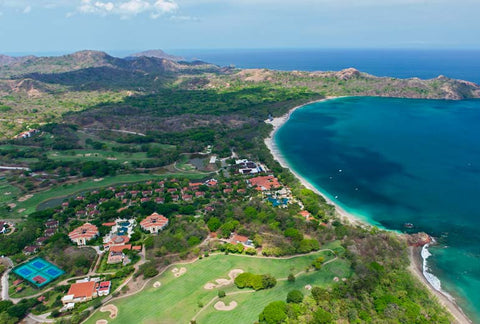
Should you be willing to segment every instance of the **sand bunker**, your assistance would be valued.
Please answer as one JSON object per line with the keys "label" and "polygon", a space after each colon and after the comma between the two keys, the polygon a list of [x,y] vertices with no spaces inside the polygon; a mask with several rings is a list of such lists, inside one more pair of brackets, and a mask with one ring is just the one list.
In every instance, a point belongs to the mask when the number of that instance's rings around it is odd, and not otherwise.
{"label": "sand bunker", "polygon": [[212,283],[208,283],[204,285],[204,289],[208,290],[212,290],[216,288],[218,288],[229,285],[233,283],[235,278],[240,274],[244,272],[242,269],[234,269],[229,272],[228,277],[231,279],[225,279],[221,278],[215,280],[216,284]]}
{"label": "sand bunker", "polygon": [[227,306],[224,302],[220,301],[214,305],[214,307],[216,310],[225,311],[230,311],[236,308],[237,306],[238,305],[236,301],[234,301],[230,302]]}
{"label": "sand bunker", "polygon": [[23,202],[33,197],[33,195],[31,194],[27,194],[29,195],[26,195],[18,199],[19,202]]}
{"label": "sand bunker", "polygon": [[172,269],[172,274],[173,272],[175,277],[179,277],[186,273],[187,271],[188,270],[184,267],[180,268],[181,269],[176,268]]}
{"label": "sand bunker", "polygon": [[156,281],[153,285],[154,288],[157,288],[161,286],[161,283],[158,281]]}
{"label": "sand bunker", "polygon": [[111,304],[107,304],[109,305],[102,306],[100,309],[100,312],[110,312],[110,316],[108,316],[112,319],[116,318],[116,317],[118,313],[118,309],[115,305]]}
{"label": "sand bunker", "polygon": [[101,319],[102,320],[98,320],[97,319],[96,324],[106,324],[109,322],[107,320]]}
{"label": "sand bunker", "polygon": [[307,290],[311,290],[312,288],[313,287],[309,284],[307,284],[304,288]]}

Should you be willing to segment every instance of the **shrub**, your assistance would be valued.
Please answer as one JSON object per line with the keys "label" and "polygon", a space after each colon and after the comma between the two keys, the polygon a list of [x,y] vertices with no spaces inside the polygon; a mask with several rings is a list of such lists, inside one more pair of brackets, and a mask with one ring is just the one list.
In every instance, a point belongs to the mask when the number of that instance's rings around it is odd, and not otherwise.
{"label": "shrub", "polygon": [[247,248],[245,251],[246,254],[249,255],[256,255],[257,253],[257,251],[253,248]]}
{"label": "shrub", "polygon": [[274,324],[281,323],[287,318],[286,311],[286,303],[282,301],[275,301],[267,305],[259,316],[259,320],[261,323]]}
{"label": "shrub", "polygon": [[323,257],[319,257],[313,261],[312,266],[317,270],[321,269],[322,265],[324,261],[324,258]]}
{"label": "shrub", "polygon": [[291,282],[295,282],[296,279],[294,274],[290,273],[288,276],[288,281]]}
{"label": "shrub", "polygon": [[241,274],[236,277],[234,282],[237,287],[241,289],[246,288],[253,288],[254,290],[258,290],[270,288],[276,286],[276,280],[273,276],[269,275],[258,275],[246,272]]}
{"label": "shrub", "polygon": [[218,297],[221,298],[225,297],[226,295],[225,291],[221,290],[219,290],[218,293]]}
{"label": "shrub", "polygon": [[297,304],[302,302],[304,297],[303,293],[299,290],[293,290],[289,292],[286,299],[287,303],[297,303]]}

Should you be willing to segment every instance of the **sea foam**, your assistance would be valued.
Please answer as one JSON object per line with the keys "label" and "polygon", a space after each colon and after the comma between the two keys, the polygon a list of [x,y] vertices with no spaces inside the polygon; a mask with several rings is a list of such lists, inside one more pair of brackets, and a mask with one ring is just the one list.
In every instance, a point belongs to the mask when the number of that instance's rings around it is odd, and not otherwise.
{"label": "sea foam", "polygon": [[[454,301],[454,299],[451,295],[446,292],[442,290],[442,287],[440,279],[430,272],[430,268],[429,268],[427,259],[432,255],[428,249],[430,245],[431,244],[426,244],[422,247],[421,254],[423,261],[423,274],[426,279],[433,288],[441,293],[449,299],[449,300]],[[436,243],[434,239],[433,239],[432,243]]]}

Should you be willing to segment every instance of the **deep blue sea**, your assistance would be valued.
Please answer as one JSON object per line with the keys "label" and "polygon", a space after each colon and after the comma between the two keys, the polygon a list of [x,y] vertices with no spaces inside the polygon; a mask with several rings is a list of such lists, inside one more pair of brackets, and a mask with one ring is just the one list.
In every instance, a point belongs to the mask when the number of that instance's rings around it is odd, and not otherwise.
{"label": "deep blue sea", "polygon": [[[412,231],[424,231],[434,236],[439,244],[429,248],[428,271],[440,279],[442,289],[452,295],[471,318],[480,324],[480,100],[451,101],[437,100],[419,100],[359,97],[338,99],[309,105],[294,112],[289,120],[276,134],[275,141],[290,166],[348,211],[372,223],[388,229],[403,231],[405,222],[413,223],[415,227]],[[195,51],[175,52],[187,58],[196,58],[222,65],[233,65],[244,68],[266,68],[284,70],[338,70],[351,67],[379,76],[432,78],[442,75],[480,83],[480,51],[392,50],[249,50]]]}
{"label": "deep blue sea", "polygon": [[414,223],[414,231],[424,231],[434,236],[439,244],[428,249],[432,255],[428,259],[429,271],[440,279],[442,288],[457,299],[462,308],[473,318],[480,321],[480,205],[478,200],[480,196],[480,100],[453,101],[433,100],[419,100],[361,97],[349,97],[309,105],[294,112],[289,120],[276,134],[275,141],[290,166],[349,212],[384,228],[405,231],[404,223]]}

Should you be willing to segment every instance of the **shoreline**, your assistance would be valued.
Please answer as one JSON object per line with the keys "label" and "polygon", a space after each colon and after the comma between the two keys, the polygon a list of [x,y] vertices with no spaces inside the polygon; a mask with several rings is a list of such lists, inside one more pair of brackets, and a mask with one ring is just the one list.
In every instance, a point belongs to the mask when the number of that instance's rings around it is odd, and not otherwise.
{"label": "shoreline", "polygon": [[463,324],[469,324],[474,323],[467,316],[454,300],[449,299],[446,295],[432,287],[432,285],[428,282],[423,273],[423,260],[420,254],[421,247],[417,247],[409,246],[408,250],[410,262],[408,269],[412,275],[418,279],[424,286],[428,288],[431,293],[436,297],[438,302],[449,311],[456,323]]}
{"label": "shoreline", "polygon": [[276,133],[289,119],[292,113],[298,109],[310,104],[346,97],[335,97],[331,96],[323,99],[308,102],[290,109],[288,113],[280,117],[273,118],[272,122],[267,119],[266,123],[271,124],[273,129],[267,138],[265,138],[264,142],[276,161],[284,168],[288,168],[301,183],[305,187],[313,191],[324,198],[328,204],[335,206],[335,212],[337,216],[343,220],[347,220],[351,224],[364,227],[365,226],[372,226],[371,224],[348,212],[336,203],[324,193],[319,190],[292,168],[288,164],[274,141],[274,137]]}
{"label": "shoreline", "polygon": [[[266,123],[271,124],[273,128],[268,137],[264,139],[264,143],[270,151],[276,161],[283,167],[289,169],[292,174],[297,178],[304,187],[313,191],[324,198],[327,203],[334,206],[336,215],[341,219],[348,222],[353,225],[365,227],[369,227],[373,225],[348,212],[336,203],[324,193],[319,190],[297,172],[289,165],[273,139],[277,131],[289,120],[292,113],[298,109],[310,104],[336,99],[345,97],[335,97],[331,96],[323,99],[313,101],[294,107],[286,114],[280,117],[273,118],[271,121],[267,120]],[[465,314],[455,301],[448,298],[443,294],[437,290],[428,282],[423,273],[423,263],[418,248],[408,247],[410,264],[408,268],[411,274],[415,277],[436,297],[438,301],[451,315],[457,324],[469,324],[473,323]],[[397,234],[401,236],[398,232]]]}

